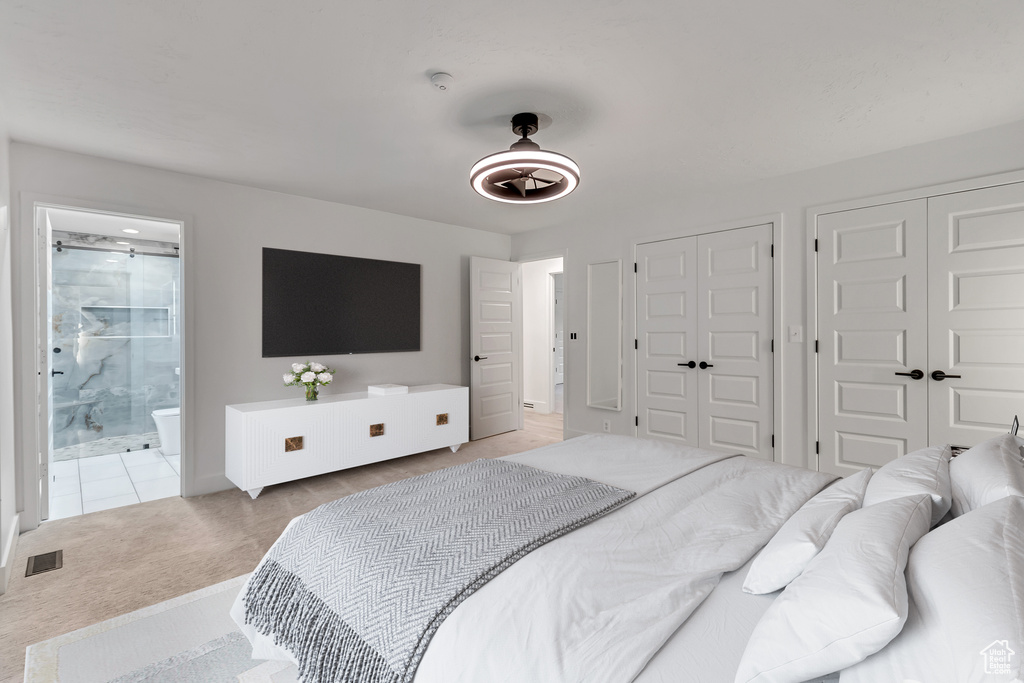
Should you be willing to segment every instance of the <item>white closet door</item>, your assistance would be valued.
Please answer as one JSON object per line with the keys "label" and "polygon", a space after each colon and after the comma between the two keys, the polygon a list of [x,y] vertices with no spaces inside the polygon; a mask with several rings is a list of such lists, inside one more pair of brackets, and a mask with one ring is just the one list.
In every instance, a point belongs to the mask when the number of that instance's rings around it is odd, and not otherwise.
{"label": "white closet door", "polygon": [[927,205],[925,199],[821,215],[817,222],[818,241],[818,340],[819,470],[842,475],[852,474],[867,465],[876,467],[928,444],[927,374],[920,379],[895,374],[928,370],[927,279]]}
{"label": "white closet door", "polygon": [[773,414],[772,361],[773,312],[772,225],[757,226],[698,236],[698,362],[708,366],[696,370],[701,398],[699,447],[731,451],[772,459]]}
{"label": "white closet door", "polygon": [[698,446],[698,369],[686,366],[690,362],[697,363],[697,270],[696,263],[697,241],[694,237],[637,245],[637,397],[638,435],[643,438],[665,439],[694,447]]}
{"label": "white closet door", "polygon": [[937,381],[929,377],[929,427],[932,444],[949,443],[968,446],[1005,431],[1015,414],[1024,418],[1024,183],[933,197],[929,201],[929,329],[930,349],[929,373],[939,371],[960,377]]}

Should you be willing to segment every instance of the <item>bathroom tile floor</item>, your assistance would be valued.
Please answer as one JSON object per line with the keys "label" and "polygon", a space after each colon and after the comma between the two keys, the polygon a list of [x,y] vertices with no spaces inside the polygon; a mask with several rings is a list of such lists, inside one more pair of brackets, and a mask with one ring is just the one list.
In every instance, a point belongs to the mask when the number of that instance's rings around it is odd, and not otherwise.
{"label": "bathroom tile floor", "polygon": [[103,455],[51,463],[51,471],[49,520],[58,519],[168,497],[180,495],[180,455],[164,456],[159,449],[149,449]]}
{"label": "bathroom tile floor", "polygon": [[53,461],[62,461],[108,454],[159,448],[160,444],[158,432],[144,433],[102,438],[56,449],[53,450]]}

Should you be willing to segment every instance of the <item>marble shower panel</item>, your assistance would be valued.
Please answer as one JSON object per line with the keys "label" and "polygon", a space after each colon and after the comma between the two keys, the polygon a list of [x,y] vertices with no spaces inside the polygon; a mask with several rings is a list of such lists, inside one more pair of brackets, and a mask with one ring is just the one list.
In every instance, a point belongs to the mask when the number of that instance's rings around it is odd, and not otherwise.
{"label": "marble shower panel", "polygon": [[150,414],[154,409],[179,406],[179,377],[175,372],[181,355],[178,316],[180,309],[178,258],[140,254],[131,259],[125,254],[65,248],[52,253],[52,284],[51,303],[53,344],[52,369],[63,373],[53,376],[53,446],[55,450],[107,438],[155,432],[155,426]]}

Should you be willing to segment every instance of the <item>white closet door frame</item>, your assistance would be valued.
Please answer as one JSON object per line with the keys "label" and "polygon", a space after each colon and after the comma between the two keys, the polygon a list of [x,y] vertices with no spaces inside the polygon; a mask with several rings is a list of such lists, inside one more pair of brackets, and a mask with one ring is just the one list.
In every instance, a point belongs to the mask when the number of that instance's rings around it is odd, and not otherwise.
{"label": "white closet door frame", "polygon": [[[954,193],[1024,182],[1024,170],[1016,171],[928,186],[902,191],[809,207],[804,214],[805,235],[804,240],[804,259],[807,275],[805,286],[807,342],[807,351],[805,355],[807,404],[806,438],[807,448],[805,465],[811,469],[818,469],[818,457],[815,451],[815,445],[818,440],[818,391],[817,356],[814,352],[814,332],[818,327],[817,304],[817,276],[815,242],[818,236],[817,227],[819,216],[847,210],[933,197]],[[779,421],[779,407],[778,388],[781,383],[776,382],[776,421]],[[777,254],[775,266],[776,270],[776,282],[779,282],[781,264]],[[776,309],[777,324],[775,338],[780,339],[779,305]]]}
{"label": "white closet door frame", "polygon": [[[635,265],[640,245],[733,230],[766,224],[771,226],[773,252],[771,256],[772,264],[773,311],[772,316],[772,371],[775,379],[772,388],[774,450],[777,462],[806,467],[808,464],[800,449],[787,453],[786,447],[787,439],[783,426],[788,414],[804,413],[804,406],[794,406],[787,410],[782,398],[782,382],[777,380],[783,373],[786,347],[783,332],[783,309],[780,285],[786,261],[780,246],[782,242],[782,213],[774,213],[743,219],[654,234],[630,243]],[[632,292],[624,297],[624,319],[633,321],[634,340],[638,339],[637,318],[637,280],[635,269]],[[637,352],[634,348],[632,390],[626,397],[625,409],[637,416],[639,383]],[[789,363],[799,363],[802,356],[798,346],[795,345]],[[789,443],[799,443],[799,438],[790,437]],[[640,437],[640,430],[634,427],[633,434]]]}

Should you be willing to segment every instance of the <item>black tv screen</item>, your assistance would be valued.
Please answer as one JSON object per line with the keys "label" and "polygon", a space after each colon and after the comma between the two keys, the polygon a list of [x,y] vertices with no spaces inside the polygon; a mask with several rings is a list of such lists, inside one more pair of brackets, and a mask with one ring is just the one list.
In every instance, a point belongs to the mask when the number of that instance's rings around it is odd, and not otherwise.
{"label": "black tv screen", "polygon": [[263,248],[263,357],[303,356],[412,351],[420,351],[421,265],[415,264],[269,248]]}

